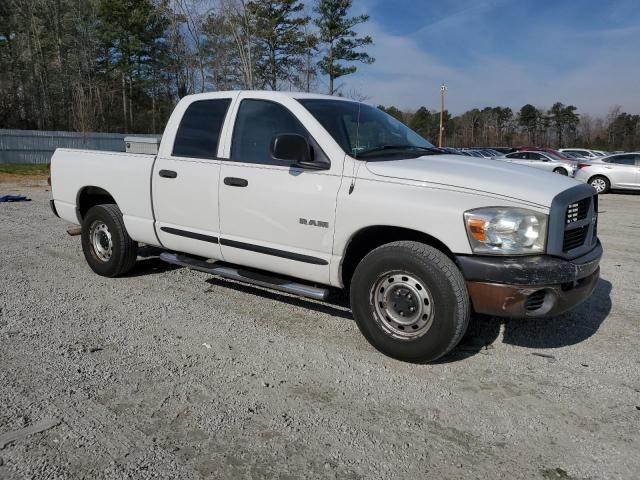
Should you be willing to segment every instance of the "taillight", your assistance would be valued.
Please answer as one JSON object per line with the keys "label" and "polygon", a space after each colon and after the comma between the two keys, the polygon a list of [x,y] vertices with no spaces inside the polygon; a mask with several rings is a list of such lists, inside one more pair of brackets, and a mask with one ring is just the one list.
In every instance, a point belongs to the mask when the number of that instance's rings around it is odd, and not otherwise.
{"label": "taillight", "polygon": [[47,169],[49,173],[47,181],[48,185],[51,186],[51,163],[48,163],[47,165]]}
{"label": "taillight", "polygon": [[585,168],[591,166],[591,164],[583,163],[578,163],[577,166],[578,169]]}

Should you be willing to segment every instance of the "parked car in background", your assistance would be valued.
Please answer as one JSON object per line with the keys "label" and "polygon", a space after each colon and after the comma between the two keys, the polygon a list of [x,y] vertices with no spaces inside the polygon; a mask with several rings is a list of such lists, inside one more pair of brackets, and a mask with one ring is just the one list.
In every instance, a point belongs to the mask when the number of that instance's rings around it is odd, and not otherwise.
{"label": "parked car in background", "polygon": [[490,149],[498,152],[503,155],[510,153],[512,153],[517,150],[516,149],[512,147],[490,147]]}
{"label": "parked car in background", "polygon": [[487,152],[493,157],[499,157],[503,155],[503,153],[495,150],[493,149],[488,148],[486,149],[482,149]]}
{"label": "parked car in background", "polygon": [[462,149],[461,151],[462,153],[473,157],[480,158],[484,158],[484,156],[479,152],[474,150]]}
{"label": "parked car in background", "polygon": [[591,184],[599,194],[607,193],[610,189],[640,189],[640,152],[626,153],[611,155],[602,159],[601,161],[582,164],[575,177],[577,180]]}
{"label": "parked car in background", "polygon": [[517,147],[516,150],[519,151],[529,151],[544,152],[553,155],[558,158],[566,160],[573,160],[573,158],[568,156],[557,150],[551,148],[543,147]]}
{"label": "parked car in background", "polygon": [[492,151],[488,149],[472,148],[466,148],[461,150],[461,151],[469,154],[476,157],[481,158],[491,159],[502,155],[498,152]]}
{"label": "parked car in background", "polygon": [[565,154],[564,155],[568,156],[577,161],[586,161],[589,160],[585,158],[577,153],[570,152],[566,151],[565,151],[561,153]]}
{"label": "parked car in background", "polygon": [[447,153],[453,154],[457,155],[470,156],[468,153],[456,148],[450,147],[441,147],[441,149]]}
{"label": "parked car in background", "polygon": [[496,158],[496,159],[550,171],[550,172],[573,177],[578,169],[577,162],[565,159],[548,152],[538,151],[519,151]]}
{"label": "parked car in background", "polygon": [[576,154],[585,159],[591,160],[596,159],[603,156],[602,154],[597,152],[594,150],[587,149],[571,148],[566,148],[562,149],[557,150],[564,154],[570,154],[568,155]]}

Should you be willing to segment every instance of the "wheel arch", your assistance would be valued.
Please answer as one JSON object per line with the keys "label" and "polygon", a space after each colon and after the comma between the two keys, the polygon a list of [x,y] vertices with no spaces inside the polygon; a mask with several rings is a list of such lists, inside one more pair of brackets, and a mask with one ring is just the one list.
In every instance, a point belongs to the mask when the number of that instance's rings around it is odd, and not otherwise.
{"label": "wheel arch", "polygon": [[97,205],[104,204],[117,204],[117,202],[110,192],[101,187],[95,186],[84,186],[78,191],[76,199],[76,214],[81,225],[85,216],[89,209]]}
{"label": "wheel arch", "polygon": [[397,241],[417,241],[431,246],[437,249],[449,257],[455,262],[455,254],[448,248],[446,244],[437,238],[421,231],[408,228],[389,225],[377,225],[362,228],[353,234],[347,243],[344,252],[340,272],[340,278],[344,287],[348,286],[358,263],[370,252],[376,248],[385,244]]}

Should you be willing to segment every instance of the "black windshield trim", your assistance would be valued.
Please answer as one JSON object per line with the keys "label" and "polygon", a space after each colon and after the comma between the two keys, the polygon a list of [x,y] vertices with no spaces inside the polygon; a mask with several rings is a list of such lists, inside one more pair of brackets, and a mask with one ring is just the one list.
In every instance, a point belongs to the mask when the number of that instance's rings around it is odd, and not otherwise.
{"label": "black windshield trim", "polygon": [[359,158],[371,158],[367,155],[374,154],[390,154],[389,150],[397,150],[398,152],[415,151],[421,155],[426,154],[446,154],[447,152],[436,147],[427,147],[408,145],[385,145],[383,146],[359,152],[357,152]]}

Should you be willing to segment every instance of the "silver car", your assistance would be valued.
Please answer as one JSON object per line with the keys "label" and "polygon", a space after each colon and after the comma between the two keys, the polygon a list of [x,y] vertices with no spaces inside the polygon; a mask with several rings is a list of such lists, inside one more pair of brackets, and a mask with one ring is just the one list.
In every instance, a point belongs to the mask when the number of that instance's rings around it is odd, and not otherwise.
{"label": "silver car", "polygon": [[576,180],[591,184],[595,188],[598,193],[605,193],[612,189],[640,189],[640,152],[632,152],[630,153],[616,154],[603,158],[597,162],[582,163],[580,168],[575,176]]}
{"label": "silver car", "polygon": [[566,160],[556,156],[548,152],[540,151],[518,151],[495,158],[498,160],[507,161],[511,163],[515,163],[545,170],[562,175],[574,177],[577,169],[577,162]]}
{"label": "silver car", "polygon": [[558,151],[564,154],[575,154],[579,156],[583,159],[591,161],[598,159],[604,156],[603,154],[599,153],[594,150],[577,148],[567,148],[563,149],[559,149]]}

